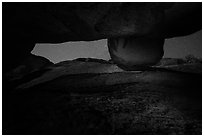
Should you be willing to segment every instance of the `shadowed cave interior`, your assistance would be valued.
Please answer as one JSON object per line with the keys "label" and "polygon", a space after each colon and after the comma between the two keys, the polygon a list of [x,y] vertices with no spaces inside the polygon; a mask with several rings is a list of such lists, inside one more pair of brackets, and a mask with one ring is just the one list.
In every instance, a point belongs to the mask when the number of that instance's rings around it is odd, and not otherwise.
{"label": "shadowed cave interior", "polygon": [[[173,135],[197,135],[202,134],[202,54],[202,19],[201,15],[202,3],[159,3],[155,2],[151,3],[124,3],[56,3],[9,3],[3,2],[3,49],[3,56],[2,121],[2,134],[7,135]],[[78,42],[78,43],[69,47],[69,43]]]}

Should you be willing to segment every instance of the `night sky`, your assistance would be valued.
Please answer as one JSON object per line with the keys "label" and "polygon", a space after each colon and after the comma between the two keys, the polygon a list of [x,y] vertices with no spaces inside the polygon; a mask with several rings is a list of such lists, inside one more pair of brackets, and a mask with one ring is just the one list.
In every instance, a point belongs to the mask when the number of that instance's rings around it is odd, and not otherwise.
{"label": "night sky", "polygon": [[[55,63],[66,60],[71,60],[76,58],[87,57],[98,58],[107,60],[110,59],[107,46],[107,41],[108,40],[104,39],[102,40],[87,42],[68,42],[60,44],[36,44],[36,45],[32,52],[33,54],[42,56],[47,58],[51,61]],[[182,37],[178,37],[165,40],[164,49],[164,57],[177,58],[182,58],[189,54],[191,54],[197,57],[201,58],[202,56],[202,30],[190,35]]]}

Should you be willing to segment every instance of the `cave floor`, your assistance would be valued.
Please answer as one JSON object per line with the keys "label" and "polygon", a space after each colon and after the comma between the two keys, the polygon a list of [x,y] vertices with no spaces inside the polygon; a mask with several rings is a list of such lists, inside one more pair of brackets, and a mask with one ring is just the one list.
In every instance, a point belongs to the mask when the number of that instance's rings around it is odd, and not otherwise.
{"label": "cave floor", "polygon": [[202,134],[202,74],[167,71],[145,71],[143,72],[137,72],[101,74],[68,75],[30,87],[23,89],[11,89],[8,83],[3,85],[3,134],[61,134],[86,135],[90,134],[111,135],[128,135],[132,134],[135,135],[178,134]]}

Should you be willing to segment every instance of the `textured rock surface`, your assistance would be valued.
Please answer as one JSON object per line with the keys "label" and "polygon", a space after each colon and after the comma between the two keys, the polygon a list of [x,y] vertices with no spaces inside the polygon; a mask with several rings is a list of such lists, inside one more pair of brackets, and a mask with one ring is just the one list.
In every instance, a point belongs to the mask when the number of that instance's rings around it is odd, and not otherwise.
{"label": "textured rock surface", "polygon": [[[89,73],[88,70],[95,68],[97,71],[98,65],[95,61],[87,71],[83,74],[69,73],[64,71],[64,75],[58,75],[53,70],[61,66],[66,66],[59,71],[75,69],[81,72],[81,66],[90,66],[88,64],[94,62],[82,62],[74,60],[74,62],[81,65],[70,65],[70,62],[65,62],[57,65],[50,70],[40,71],[29,75],[19,81],[3,83],[4,96],[3,101],[3,134],[202,134],[202,75],[193,72],[189,73],[185,73],[181,70],[177,71],[173,71],[166,69],[158,68],[151,71],[135,72],[137,71],[127,72],[123,71],[119,72],[115,71],[103,73]],[[56,77],[43,82],[37,84],[26,88],[14,89],[16,87],[25,83],[31,83],[41,78],[46,76],[46,73],[53,73]],[[104,65],[109,65],[110,69],[112,64],[100,64],[100,68]],[[98,71],[103,72],[99,68]]]}
{"label": "textured rock surface", "polygon": [[[6,24],[4,25],[12,26],[12,28],[6,27],[7,31],[29,34],[28,35],[35,38],[36,42],[57,42],[55,43],[71,41],[88,40],[94,40],[98,39],[118,36],[131,35],[143,35],[152,32],[156,25],[162,20],[162,16],[165,8],[164,3],[161,4],[157,3],[21,3],[23,4],[6,3],[4,4],[5,14],[6,17],[4,19]],[[23,32],[19,32],[23,30]]]}
{"label": "textured rock surface", "polygon": [[[55,43],[79,40],[94,40],[104,38],[134,35],[151,35],[151,33],[158,32],[162,29],[166,29],[164,34],[168,35],[168,31],[170,31],[172,36],[178,33],[181,35],[185,27],[186,36],[189,30],[192,32],[201,29],[201,3],[155,3],[157,2],[149,3],[136,2],[134,3],[4,3],[3,6],[4,15],[3,21],[5,22],[3,28],[7,31],[6,33],[16,32],[16,33],[29,36],[35,39],[36,42],[57,42]],[[194,17],[194,21],[190,20]],[[164,16],[167,21],[164,21]]]}
{"label": "textured rock surface", "polygon": [[110,55],[113,61],[117,64],[122,68],[126,70],[142,70],[149,66],[152,66],[159,62],[159,61],[163,56],[164,51],[163,50],[164,40],[163,38],[159,38],[139,37],[127,37],[123,38],[119,37],[121,38],[114,38],[108,39],[108,46]]}

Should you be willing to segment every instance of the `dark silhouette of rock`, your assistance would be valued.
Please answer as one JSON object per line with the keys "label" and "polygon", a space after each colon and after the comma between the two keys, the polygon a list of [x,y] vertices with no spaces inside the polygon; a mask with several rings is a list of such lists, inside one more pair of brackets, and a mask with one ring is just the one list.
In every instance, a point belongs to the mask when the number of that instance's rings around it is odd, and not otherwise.
{"label": "dark silhouette of rock", "polygon": [[4,19],[7,26],[14,26],[6,31],[16,31],[20,30],[32,35],[35,38],[36,42],[50,42],[55,43],[71,41],[88,40],[94,40],[99,39],[119,36],[134,35],[142,35],[150,33],[160,20],[162,20],[162,15],[164,11],[168,5],[173,5],[170,3],[105,3],[9,3],[4,3],[5,18]]}
{"label": "dark silhouette of rock", "polygon": [[185,56],[185,61],[188,63],[202,63],[202,59],[200,58],[195,57],[195,56],[190,54],[190,55]]}
{"label": "dark silhouette of rock", "polygon": [[183,58],[165,58],[161,59],[159,63],[154,66],[154,67],[161,68],[159,67],[163,68],[166,68],[170,70],[180,71],[184,72],[197,73],[202,74],[202,60],[191,55],[190,55],[186,56],[186,57],[182,59]]}
{"label": "dark silhouette of rock", "polygon": [[54,63],[51,62],[47,59],[43,57],[34,55],[32,54],[30,54],[27,58],[22,61],[19,66],[18,66],[14,69],[10,71],[7,73],[6,74],[8,79],[13,80],[19,79],[30,73],[34,73],[33,72],[42,70],[54,64]]}
{"label": "dark silhouette of rock", "polygon": [[[36,42],[51,42],[55,43],[71,41],[86,40],[93,40],[105,38],[122,36],[139,35],[143,35],[150,34],[154,31],[160,31],[160,27],[171,28],[166,33],[173,30],[175,34],[179,32],[179,33],[184,31],[183,28],[187,26],[189,28],[184,30],[187,31],[191,28],[195,31],[201,29],[201,3],[157,3],[155,2],[145,3],[138,2],[132,3],[73,3],[67,2],[69,3],[3,3],[4,17],[5,26],[12,26],[12,28],[9,27],[7,31],[17,31],[21,30],[20,35],[22,33],[28,34],[33,37],[34,37]],[[164,24],[160,24],[165,13],[165,19],[169,19]],[[195,18],[195,21],[190,22],[191,18]],[[186,13],[184,17],[183,13]],[[182,20],[180,19],[182,16]],[[192,25],[197,24],[199,25]]]}
{"label": "dark silhouette of rock", "polygon": [[187,62],[183,59],[179,58],[162,58],[158,64],[155,66],[163,66],[176,65],[184,64]]}
{"label": "dark silhouette of rock", "polygon": [[92,58],[78,58],[72,61],[77,61],[90,62],[96,62],[104,64],[112,64],[107,61],[102,59]]}

